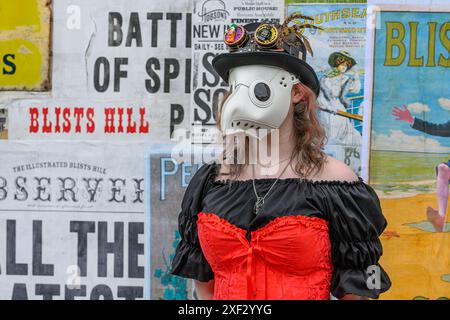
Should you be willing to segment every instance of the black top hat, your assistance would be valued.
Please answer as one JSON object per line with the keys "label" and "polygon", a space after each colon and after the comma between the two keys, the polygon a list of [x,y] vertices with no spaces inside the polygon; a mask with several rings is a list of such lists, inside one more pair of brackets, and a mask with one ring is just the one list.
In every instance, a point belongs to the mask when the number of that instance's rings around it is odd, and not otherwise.
{"label": "black top hat", "polygon": [[229,52],[218,55],[212,60],[212,65],[215,70],[225,82],[228,82],[229,70],[235,67],[249,65],[259,64],[276,66],[285,69],[298,77],[302,83],[309,87],[314,92],[319,96],[320,88],[319,80],[314,70],[306,61],[306,56],[307,50],[312,56],[312,51],[307,39],[303,34],[304,28],[309,28],[320,29],[312,24],[304,23],[288,27],[288,23],[299,17],[304,19],[313,20],[312,18],[297,14],[293,14],[287,18],[283,24],[251,23],[243,26],[231,25],[224,36],[224,42],[229,46]]}

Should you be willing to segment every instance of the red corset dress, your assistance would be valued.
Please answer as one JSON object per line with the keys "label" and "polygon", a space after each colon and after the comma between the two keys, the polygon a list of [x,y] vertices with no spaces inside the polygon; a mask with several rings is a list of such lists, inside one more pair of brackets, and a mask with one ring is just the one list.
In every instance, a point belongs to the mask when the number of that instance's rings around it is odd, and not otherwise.
{"label": "red corset dress", "polygon": [[[177,247],[172,264],[172,274],[201,281],[214,280],[214,299],[329,299],[331,294],[338,298],[350,294],[376,298],[390,287],[389,277],[378,263],[382,250],[379,237],[386,225],[376,192],[361,179],[353,182],[335,181],[312,181],[296,179],[280,179],[268,196],[260,213],[256,215],[252,212],[255,201],[252,181],[215,181],[218,165],[213,163],[203,165],[192,178],[183,198],[179,220],[180,242]],[[275,179],[255,179],[259,194],[265,194]],[[368,270],[375,270],[378,282],[368,286],[369,277],[374,275]]]}
{"label": "red corset dress", "polygon": [[202,249],[214,272],[215,278],[214,299],[241,299],[245,297],[249,299],[329,299],[332,266],[327,223],[319,218],[299,216],[287,216],[276,218],[266,225],[250,234],[250,242],[246,237],[247,231],[231,224],[215,215],[201,212],[198,216],[198,232]]}

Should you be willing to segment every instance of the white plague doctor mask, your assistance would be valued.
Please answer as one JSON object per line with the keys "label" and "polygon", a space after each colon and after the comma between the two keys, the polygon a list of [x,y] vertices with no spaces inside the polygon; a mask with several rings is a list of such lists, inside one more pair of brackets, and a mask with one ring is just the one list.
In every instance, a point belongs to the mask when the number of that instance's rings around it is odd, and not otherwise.
{"label": "white plague doctor mask", "polygon": [[286,118],[291,104],[291,91],[293,86],[300,82],[296,76],[289,72],[279,67],[266,65],[248,65],[244,66],[239,66],[231,69],[229,75],[229,81],[231,93],[223,104],[221,112],[221,121],[220,125],[224,135],[233,134],[243,132],[248,135],[261,138],[261,132],[267,132],[271,129],[278,129]]}

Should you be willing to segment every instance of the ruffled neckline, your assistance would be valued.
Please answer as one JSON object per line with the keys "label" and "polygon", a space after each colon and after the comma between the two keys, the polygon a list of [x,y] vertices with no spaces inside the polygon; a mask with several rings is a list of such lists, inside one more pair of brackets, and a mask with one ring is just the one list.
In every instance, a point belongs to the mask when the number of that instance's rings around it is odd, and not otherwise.
{"label": "ruffled neckline", "polygon": [[[315,186],[319,185],[332,186],[368,186],[364,180],[361,176],[357,176],[357,180],[350,181],[342,180],[314,180],[302,178],[282,178],[278,180],[277,184],[303,184]],[[220,179],[216,180],[218,172],[219,165],[215,162],[208,163],[213,169],[209,176],[209,182],[216,186],[233,185],[244,185],[252,184],[252,179],[233,180],[229,179]],[[278,178],[273,177],[261,178],[254,179],[256,184],[266,184],[276,182],[274,181]]]}
{"label": "ruffled neckline", "polygon": [[[313,180],[301,178],[283,178],[279,179],[277,183],[284,184],[289,184],[296,183],[300,184],[317,185],[340,185],[345,186],[362,185],[366,185],[362,177],[358,176],[358,180],[351,181],[339,180]],[[228,184],[237,185],[244,185],[251,184],[253,180],[252,179],[238,180],[225,179],[215,180],[214,176],[211,184],[216,185],[230,185]],[[264,184],[271,183],[275,182],[276,178],[258,178],[254,180],[256,184]]]}

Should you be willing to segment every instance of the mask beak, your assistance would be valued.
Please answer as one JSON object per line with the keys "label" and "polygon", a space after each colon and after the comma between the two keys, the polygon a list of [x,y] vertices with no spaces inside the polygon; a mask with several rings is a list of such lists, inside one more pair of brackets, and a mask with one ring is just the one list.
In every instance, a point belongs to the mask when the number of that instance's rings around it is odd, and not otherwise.
{"label": "mask beak", "polygon": [[234,136],[232,135],[239,136],[247,136],[254,139],[261,140],[265,138],[271,131],[276,130],[274,129],[259,129],[249,128],[251,129],[231,128],[233,129],[228,129],[224,131],[223,130],[223,135],[226,136]]}

